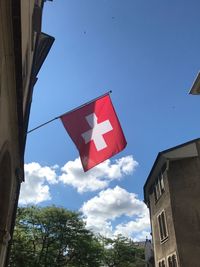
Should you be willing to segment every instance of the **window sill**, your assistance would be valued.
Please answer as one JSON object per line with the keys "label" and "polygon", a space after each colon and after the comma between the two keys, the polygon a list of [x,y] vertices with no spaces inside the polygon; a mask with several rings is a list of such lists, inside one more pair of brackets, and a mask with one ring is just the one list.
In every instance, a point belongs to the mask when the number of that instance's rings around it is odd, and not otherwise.
{"label": "window sill", "polygon": [[161,240],[160,243],[163,244],[167,242],[169,238],[168,239],[168,235],[167,237]]}

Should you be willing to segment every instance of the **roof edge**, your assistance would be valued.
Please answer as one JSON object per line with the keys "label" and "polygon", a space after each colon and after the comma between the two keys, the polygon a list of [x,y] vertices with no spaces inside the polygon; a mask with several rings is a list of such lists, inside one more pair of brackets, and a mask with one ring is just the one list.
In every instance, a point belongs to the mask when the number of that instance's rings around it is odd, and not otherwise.
{"label": "roof edge", "polygon": [[153,172],[154,172],[155,169],[158,163],[158,162],[160,159],[164,154],[172,151],[178,149],[196,142],[200,141],[200,138],[196,138],[196,139],[191,140],[182,144],[170,148],[162,151],[158,153],[158,154],[150,171],[145,183],[143,187],[144,198],[144,202],[147,203],[147,200],[145,195],[146,195],[145,191],[146,187],[149,182]]}

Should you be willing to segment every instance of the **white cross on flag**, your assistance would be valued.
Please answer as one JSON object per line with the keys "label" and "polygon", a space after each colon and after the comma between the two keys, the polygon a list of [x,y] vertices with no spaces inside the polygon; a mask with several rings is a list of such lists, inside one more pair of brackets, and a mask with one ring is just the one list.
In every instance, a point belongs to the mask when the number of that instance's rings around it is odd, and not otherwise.
{"label": "white cross on flag", "polygon": [[113,156],[118,153],[126,147],[126,141],[118,119],[113,106],[109,95],[107,94],[93,101],[78,108],[73,111],[60,116],[62,122],[65,128],[79,151],[80,156],[84,171],[88,170],[107,159]]}

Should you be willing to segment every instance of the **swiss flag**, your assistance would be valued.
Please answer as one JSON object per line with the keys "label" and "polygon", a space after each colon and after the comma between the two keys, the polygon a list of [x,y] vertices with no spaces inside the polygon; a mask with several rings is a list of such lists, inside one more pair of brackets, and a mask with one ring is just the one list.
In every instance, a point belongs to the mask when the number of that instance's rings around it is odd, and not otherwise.
{"label": "swiss flag", "polygon": [[60,117],[63,124],[68,133],[79,151],[80,156],[84,171],[88,170],[107,159],[113,156],[118,153],[126,147],[126,141],[118,119],[109,95],[108,95],[103,96],[68,113],[64,114]]}

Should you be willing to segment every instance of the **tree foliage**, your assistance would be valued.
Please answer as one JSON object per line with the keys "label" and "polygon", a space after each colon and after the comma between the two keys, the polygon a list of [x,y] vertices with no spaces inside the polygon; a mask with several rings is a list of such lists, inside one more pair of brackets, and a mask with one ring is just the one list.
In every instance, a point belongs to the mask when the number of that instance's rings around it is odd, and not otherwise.
{"label": "tree foliage", "polygon": [[132,240],[129,239],[120,235],[117,238],[113,239],[105,238],[104,236],[103,240],[106,250],[105,248],[104,255],[104,261],[106,266],[111,267],[122,267],[126,266],[127,267],[141,267],[145,266],[144,255],[144,249],[141,248],[136,246],[135,245]]}
{"label": "tree foliage", "polygon": [[84,224],[79,214],[62,208],[52,207],[38,208],[40,207],[29,207],[25,208],[19,208],[18,211],[15,230],[14,232],[11,250],[10,266],[15,267],[36,267],[77,266],[87,266],[89,267],[100,266],[102,251],[102,247],[97,239],[90,231],[86,229]]}
{"label": "tree foliage", "polygon": [[18,210],[15,229],[12,241],[9,266],[12,267],[92,267],[98,267],[102,266],[107,267],[140,267],[144,266],[144,250],[137,248],[132,241],[119,235],[116,239],[110,239],[103,237],[98,237],[86,228],[84,223],[79,213],[73,212],[65,209],[52,206],[43,208],[30,206],[32,207],[20,207]]}

